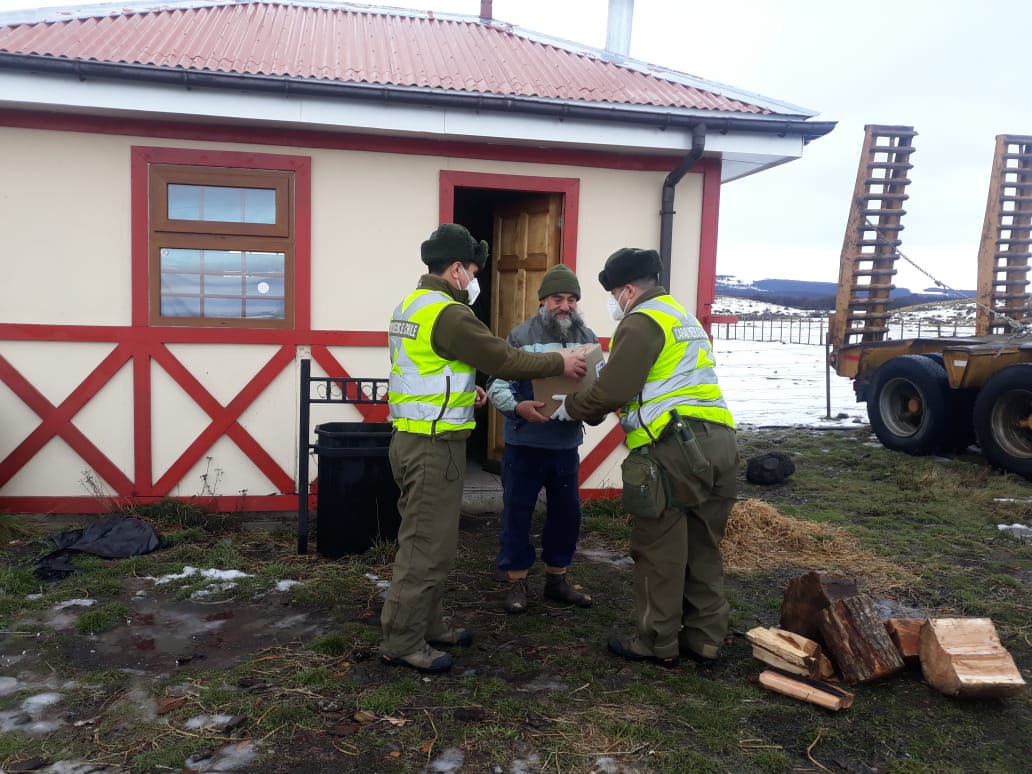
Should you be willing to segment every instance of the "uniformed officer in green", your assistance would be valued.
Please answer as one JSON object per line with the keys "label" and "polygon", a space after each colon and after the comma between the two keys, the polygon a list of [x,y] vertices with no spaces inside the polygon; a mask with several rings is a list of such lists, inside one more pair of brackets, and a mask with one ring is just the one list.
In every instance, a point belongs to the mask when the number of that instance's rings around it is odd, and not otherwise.
{"label": "uniformed officer in green", "polygon": [[[610,314],[618,322],[607,364],[589,390],[567,396],[556,417],[592,420],[618,408],[629,450],[648,451],[665,475],[668,486],[668,506],[655,518],[634,517],[630,542],[636,610],[636,635],[630,639],[609,638],[608,649],[621,657],[675,667],[682,656],[704,664],[716,661],[729,625],[729,606],[725,598],[720,545],[736,495],[738,460],[734,423],[718,384],[711,342],[698,320],[657,283],[661,267],[657,251],[623,247],[609,257],[598,279],[610,296]],[[690,445],[683,439],[695,435]]]}
{"label": "uniformed officer in green", "polygon": [[452,658],[431,645],[470,645],[474,635],[467,629],[450,627],[443,618],[442,603],[445,580],[455,558],[466,461],[466,442],[475,425],[474,410],[487,400],[483,389],[475,384],[476,370],[504,379],[530,379],[564,374],[578,380],[586,371],[584,356],[567,350],[544,353],[521,352],[495,336],[469,309],[480,290],[477,275],[488,259],[488,243],[475,241],[466,228],[457,224],[443,224],[421,245],[421,256],[428,269],[416,288],[395,308],[389,326],[390,357],[389,406],[394,429],[388,456],[400,491],[399,506],[401,521],[392,578],[381,616],[383,638],[381,653],[384,663],[409,667],[426,672],[444,672],[452,666]]}

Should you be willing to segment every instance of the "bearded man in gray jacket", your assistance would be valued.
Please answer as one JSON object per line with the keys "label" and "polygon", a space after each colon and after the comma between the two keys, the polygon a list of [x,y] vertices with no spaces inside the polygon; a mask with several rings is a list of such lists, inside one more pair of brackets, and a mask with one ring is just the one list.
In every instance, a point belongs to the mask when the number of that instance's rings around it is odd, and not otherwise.
{"label": "bearded man in gray jacket", "polygon": [[[496,567],[509,583],[504,609],[514,615],[527,610],[527,578],[538,555],[530,537],[531,523],[542,487],[547,497],[546,517],[541,536],[541,559],[545,566],[544,598],[585,608],[592,604],[591,597],[569,583],[565,575],[575,551],[580,529],[579,448],[584,439],[582,422],[553,420],[539,411],[545,405],[535,399],[531,380],[493,380],[488,387],[488,399],[506,417],[502,465],[503,507]],[[515,327],[506,340],[511,346],[529,352],[547,352],[599,342],[595,333],[585,326],[576,306],[581,294],[578,278],[567,266],[557,264],[544,274],[538,294],[541,304],[535,316]]]}

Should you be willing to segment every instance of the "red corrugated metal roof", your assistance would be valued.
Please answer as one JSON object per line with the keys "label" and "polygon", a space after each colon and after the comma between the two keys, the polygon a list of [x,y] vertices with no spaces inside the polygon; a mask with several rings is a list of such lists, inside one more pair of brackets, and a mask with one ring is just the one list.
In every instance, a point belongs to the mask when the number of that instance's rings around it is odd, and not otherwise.
{"label": "red corrugated metal roof", "polygon": [[597,52],[538,38],[501,23],[482,23],[475,17],[438,17],[431,13],[364,7],[242,2],[234,4],[157,8],[0,27],[0,52],[178,69],[442,90],[466,93],[661,108],[673,108],[768,115],[775,111],[701,87],[692,77],[663,70],[648,73],[646,65],[611,62]]}

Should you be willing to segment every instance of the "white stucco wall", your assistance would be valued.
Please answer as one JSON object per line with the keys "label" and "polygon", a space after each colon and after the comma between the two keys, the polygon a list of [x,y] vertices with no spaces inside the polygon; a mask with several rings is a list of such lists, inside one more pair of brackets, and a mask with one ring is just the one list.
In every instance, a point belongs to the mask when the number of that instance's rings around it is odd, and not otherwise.
{"label": "white stucco wall", "polygon": [[0,283],[0,304],[4,322],[89,324],[102,325],[130,323],[129,176],[129,142],[123,137],[76,134],[0,127],[0,162],[5,183],[0,189],[0,223],[4,236],[4,282]]}

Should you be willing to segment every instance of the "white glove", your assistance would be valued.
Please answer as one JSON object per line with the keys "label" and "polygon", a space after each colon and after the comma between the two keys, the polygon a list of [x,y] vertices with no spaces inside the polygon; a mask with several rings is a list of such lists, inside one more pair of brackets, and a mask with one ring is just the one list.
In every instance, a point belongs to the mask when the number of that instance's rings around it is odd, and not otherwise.
{"label": "white glove", "polygon": [[559,401],[559,405],[555,411],[551,414],[550,418],[554,420],[563,421],[575,421],[566,410],[565,403],[566,395],[553,395],[551,399]]}

